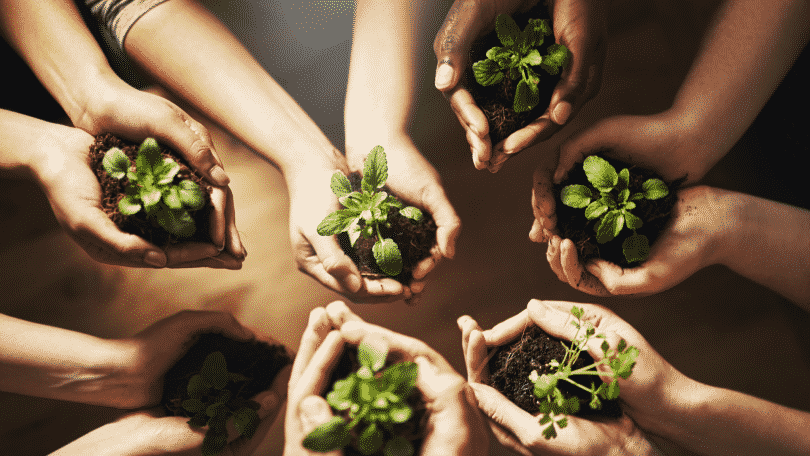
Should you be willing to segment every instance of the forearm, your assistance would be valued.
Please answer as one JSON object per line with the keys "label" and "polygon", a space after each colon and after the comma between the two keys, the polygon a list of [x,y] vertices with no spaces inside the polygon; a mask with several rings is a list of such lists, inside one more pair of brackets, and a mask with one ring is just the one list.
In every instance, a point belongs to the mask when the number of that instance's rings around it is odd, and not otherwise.
{"label": "forearm", "polygon": [[64,154],[51,154],[50,151],[64,150],[75,136],[85,134],[77,129],[44,121],[21,114],[5,110],[0,110],[0,144],[4,145],[0,149],[0,167],[6,169],[36,176],[40,181],[47,180],[47,174],[57,172],[65,167],[56,161],[64,159]]}
{"label": "forearm", "polygon": [[225,26],[203,7],[190,0],[175,0],[158,5],[133,24],[124,42],[126,53],[161,83],[172,90],[187,102],[222,126],[255,151],[279,167],[285,175],[303,169],[328,166],[333,168],[335,161],[341,159],[340,154],[301,107],[275,82]]}
{"label": "forearm", "polygon": [[748,128],[780,82],[808,41],[810,29],[810,8],[805,0],[784,0],[769,2],[766,9],[760,0],[727,0],[723,5],[703,41],[703,47],[697,56],[670,111],[679,131],[683,133],[683,152],[700,164],[699,174],[704,173],[725,155]]}

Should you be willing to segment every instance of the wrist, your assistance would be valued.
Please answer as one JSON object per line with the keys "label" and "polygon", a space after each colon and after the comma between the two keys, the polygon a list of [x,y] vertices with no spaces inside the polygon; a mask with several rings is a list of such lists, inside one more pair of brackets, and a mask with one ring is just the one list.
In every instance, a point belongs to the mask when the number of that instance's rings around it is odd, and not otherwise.
{"label": "wrist", "polygon": [[713,247],[710,251],[708,264],[720,264],[730,267],[740,249],[746,250],[743,242],[744,236],[743,230],[744,226],[743,220],[747,203],[745,195],[735,192],[709,187],[705,187],[706,212],[710,219],[710,226],[706,226],[706,230],[711,234]]}
{"label": "wrist", "polygon": [[[347,126],[346,133],[346,160],[351,170],[363,170],[364,161],[374,147],[378,146],[382,146],[386,153],[390,162],[396,152],[415,147],[408,133],[403,129],[393,129],[381,126],[370,126],[360,131],[353,132]],[[401,147],[406,144],[409,147]]]}
{"label": "wrist", "polygon": [[703,118],[704,115],[701,110],[676,104],[668,110],[660,114],[664,122],[663,131],[669,131],[674,145],[674,155],[676,156],[678,172],[673,174],[678,178],[687,175],[687,182],[695,182],[701,179],[723,156],[727,150],[723,150],[722,145],[718,143],[716,135],[712,129],[706,127],[706,122]]}

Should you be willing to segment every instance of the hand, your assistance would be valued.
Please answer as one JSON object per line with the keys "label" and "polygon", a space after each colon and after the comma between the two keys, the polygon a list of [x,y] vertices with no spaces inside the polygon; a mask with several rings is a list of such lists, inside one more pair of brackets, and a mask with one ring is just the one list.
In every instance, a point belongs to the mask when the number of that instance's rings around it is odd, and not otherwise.
{"label": "hand", "polygon": [[[204,266],[216,268],[240,269],[243,251],[234,223],[233,197],[228,187],[214,187],[210,197],[215,209],[212,213],[211,228],[214,242],[226,246],[227,250],[221,253],[216,245],[201,243],[184,243],[167,246],[165,251],[136,235],[121,232],[100,208],[102,195],[101,188],[93,172],[88,165],[88,152],[94,137],[78,129],[42,122],[51,134],[52,142],[43,141],[35,151],[36,158],[32,160],[32,167],[48,198],[57,220],[71,237],[96,261],[108,264],[136,267],[193,267]],[[226,225],[229,236],[225,239]]]}
{"label": "hand", "polygon": [[449,99],[451,106],[464,129],[471,148],[476,169],[487,169],[496,173],[508,158],[538,142],[547,139],[575,116],[585,102],[597,95],[601,83],[602,65],[605,55],[604,41],[606,33],[606,6],[604,0],[558,0],[553,3],[552,12],[555,41],[568,47],[574,59],[562,72],[561,79],[554,91],[548,108],[544,114],[527,126],[515,132],[493,148],[489,135],[487,119],[475,103],[471,95],[459,82],[467,66],[469,51],[473,41],[491,30],[498,14],[511,14],[527,10],[537,2],[514,0],[499,2],[481,2],[466,0],[456,0],[434,41],[434,50],[438,60],[435,85]]}
{"label": "hand", "polygon": [[[638,332],[607,309],[591,304],[575,304],[585,309],[584,320],[593,323],[597,334],[604,333],[612,348],[622,339],[641,350],[632,374],[627,380],[619,378],[619,383],[624,414],[617,420],[591,421],[575,417],[568,417],[568,426],[559,430],[556,439],[546,440],[542,435],[537,416],[532,416],[507,399],[495,389],[484,384],[488,380],[487,349],[509,343],[517,337],[530,325],[536,325],[551,335],[566,340],[572,340],[576,331],[570,311],[574,303],[532,300],[523,312],[485,331],[469,315],[458,318],[469,381],[475,392],[481,410],[491,418],[493,431],[501,443],[524,455],[543,454],[657,454],[655,448],[647,439],[641,428],[649,430],[659,429],[667,423],[668,405],[674,407],[681,387],[689,388],[686,378],[660,357]],[[588,352],[597,360],[601,359],[600,339],[590,339]]]}

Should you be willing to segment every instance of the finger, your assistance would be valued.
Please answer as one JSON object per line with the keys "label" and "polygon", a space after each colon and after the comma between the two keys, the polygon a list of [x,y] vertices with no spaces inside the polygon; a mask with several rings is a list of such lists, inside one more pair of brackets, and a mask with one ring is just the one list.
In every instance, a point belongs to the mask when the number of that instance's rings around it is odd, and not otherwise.
{"label": "finger", "polygon": [[[322,397],[315,395],[311,395],[304,398],[298,407],[298,415],[301,425],[302,434],[306,436],[319,426],[331,420],[333,416],[331,408],[328,404]],[[307,454],[333,456],[341,456],[342,452],[339,450],[328,452],[307,452]]]}
{"label": "finger", "polygon": [[493,434],[501,445],[512,450],[514,452],[524,456],[537,456],[520,443],[514,435],[497,423],[489,419],[488,424]]}
{"label": "finger", "polygon": [[364,288],[370,297],[380,297],[390,295],[401,295],[405,293],[405,289],[401,283],[391,278],[371,279],[363,276],[363,284]]}
{"label": "finger", "polygon": [[[597,333],[605,334],[613,348],[618,342],[617,329],[621,329],[626,324],[607,309],[593,304],[582,304],[563,301],[551,301],[531,300],[528,307],[530,319],[550,335],[569,341],[581,335],[581,331],[573,323],[578,319],[570,312],[574,306],[584,308],[584,313],[580,321],[592,324]],[[600,338],[591,338],[588,343],[590,353],[597,361],[601,356],[602,352],[600,348],[601,342]]]}
{"label": "finger", "polygon": [[335,301],[326,306],[325,311],[332,326],[337,329],[341,329],[342,325],[349,321],[363,321],[360,317],[353,312],[351,310],[343,301]]}
{"label": "finger", "polygon": [[229,187],[226,187],[227,191],[227,196],[225,206],[225,250],[239,260],[244,260],[247,255],[247,251],[241,241],[240,235],[236,227],[235,218],[235,210],[234,199],[232,191]]}
{"label": "finger", "polygon": [[213,208],[210,217],[210,235],[213,243],[219,251],[223,250],[225,246],[226,212],[227,194],[226,188],[216,187],[212,187],[210,194],[211,203]]}
{"label": "finger", "polygon": [[437,226],[436,241],[441,255],[452,260],[455,254],[455,243],[461,229],[461,221],[457,214],[450,203],[442,186],[437,184],[426,187],[423,192],[422,197],[422,202],[424,206],[432,215]]}
{"label": "finger", "polygon": [[311,395],[320,395],[325,392],[331,373],[338,361],[344,346],[344,341],[339,330],[331,330],[312,356],[309,363],[294,384],[291,377],[291,389],[289,393],[289,399],[291,406],[298,406],[302,398]]}
{"label": "finger", "polygon": [[292,369],[290,385],[293,385],[297,383],[318,347],[321,345],[328,334],[333,328],[325,309],[321,307],[317,307],[310,312],[307,326],[304,331]]}
{"label": "finger", "polygon": [[437,66],[435,80],[435,85],[438,90],[445,92],[456,87],[467,65],[470,48],[474,40],[485,30],[488,25],[480,11],[479,2],[456,0],[450,9],[441,27],[434,40],[434,50],[437,60]]}
{"label": "finger", "polygon": [[121,232],[113,222],[101,210],[93,209],[81,214],[77,214],[78,222],[71,222],[68,228],[71,235],[94,260],[107,264],[136,267],[152,267],[161,268],[167,266],[167,255],[156,246],[136,235]]}
{"label": "finger", "polygon": [[[413,279],[418,280],[422,279],[432,270],[433,270],[438,261],[431,256],[424,259],[420,261],[412,271],[412,275]],[[410,290],[414,291],[412,285]]]}
{"label": "finger", "polygon": [[[457,319],[457,325],[462,333],[462,350],[465,357],[467,357],[468,347],[470,335],[473,330],[483,331],[478,324],[471,316],[463,315]],[[467,371],[469,372],[469,365]]]}
{"label": "finger", "polygon": [[613,263],[600,259],[590,263],[585,268],[603,284],[605,288],[611,295],[646,295],[657,292],[675,285],[667,281],[661,281],[658,277],[667,275],[652,273],[657,270],[668,270],[665,264],[657,263],[651,257],[646,262],[637,268],[625,269]]}
{"label": "finger", "polygon": [[260,393],[252,399],[262,406],[257,412],[260,419],[260,423],[254,434],[254,438],[248,439],[242,438],[231,441],[229,448],[234,456],[249,456],[254,454],[257,447],[264,441],[266,436],[272,427],[285,403],[286,393],[286,385],[289,380],[290,366],[286,366],[277,376],[271,390]]}
{"label": "finger", "polygon": [[381,337],[388,343],[390,350],[406,355],[411,358],[418,356],[424,356],[432,363],[440,367],[442,371],[454,371],[449,363],[437,352],[420,340],[394,332],[386,328],[360,321],[347,321],[340,329],[341,334],[347,342],[357,345],[367,336],[373,334],[377,337]]}
{"label": "finger", "polygon": [[561,261],[560,247],[561,240],[559,236],[553,236],[548,243],[546,255],[550,266],[552,270],[557,276],[560,281],[567,282],[562,268]]}
{"label": "finger", "polygon": [[471,331],[468,342],[468,346],[465,352],[465,363],[468,375],[469,382],[484,383],[489,380],[488,358],[486,342],[481,329],[475,329]]}
{"label": "finger", "polygon": [[612,128],[603,128],[604,122],[598,122],[592,127],[584,131],[580,134],[568,140],[561,145],[560,150],[559,162],[554,172],[553,178],[553,182],[558,184],[566,178],[570,170],[578,163],[582,163],[586,157],[601,149],[613,149],[619,144],[614,140],[614,135],[626,134],[622,129]]}
{"label": "finger", "polygon": [[478,383],[471,383],[470,385],[474,392],[478,403],[479,409],[494,422],[510,432],[520,441],[523,446],[530,446],[542,432],[538,423],[538,419],[523,410],[513,403],[492,387]]}
{"label": "finger", "polygon": [[487,163],[491,160],[492,152],[492,147],[489,135],[489,124],[487,118],[477,105],[471,94],[466,90],[462,88],[457,88],[448,95],[448,99],[453,110],[460,123],[464,127],[467,140],[470,145],[474,163],[477,169],[483,169]]}
{"label": "finger", "polygon": [[528,312],[524,309],[522,312],[498,324],[491,329],[483,331],[483,336],[486,342],[486,345],[490,347],[503,345],[515,339],[532,324],[528,317]]}
{"label": "finger", "polygon": [[184,263],[188,263],[203,259],[217,256],[220,252],[215,245],[210,243],[192,242],[186,242],[168,246],[165,251],[167,258],[167,266],[170,267]]}
{"label": "finger", "polygon": [[223,252],[216,256],[167,266],[174,269],[207,267],[214,269],[219,269],[238,270],[242,268],[242,260],[236,258],[226,252]]}
{"label": "finger", "polygon": [[533,175],[533,183],[531,199],[534,217],[539,226],[533,226],[530,238],[536,242],[547,242],[544,231],[555,232],[557,220],[555,212],[555,197],[553,193],[553,184],[552,180],[553,166],[550,162],[553,160],[545,160],[549,163],[542,163],[536,169]]}
{"label": "finger", "polygon": [[503,154],[512,156],[534,145],[547,139],[561,128],[551,121],[547,112],[526,126],[512,133],[504,140],[503,149]]}
{"label": "finger", "polygon": [[[167,337],[173,338],[177,341],[174,346],[190,348],[191,342],[199,335],[209,333],[218,333],[230,338],[241,341],[251,340],[255,337],[252,332],[244,326],[230,313],[217,311],[183,310],[153,324],[136,334],[135,338],[144,340],[155,338],[165,339]],[[181,357],[183,353],[178,353],[177,360]]]}
{"label": "finger", "polygon": [[[364,286],[359,270],[349,257],[343,252],[334,236],[307,236],[303,233],[299,233],[300,238],[310,246],[298,248],[299,262],[299,269],[308,274],[331,289],[341,294],[356,293]],[[303,257],[312,253],[315,255]],[[311,247],[312,252],[306,247]]]}
{"label": "finger", "polygon": [[[446,406],[449,403],[457,402],[463,395],[463,390],[465,383],[464,379],[455,370],[434,364],[426,356],[415,356],[414,361],[418,367],[418,373],[416,382],[416,386],[426,397],[429,401],[433,403],[432,412],[436,412],[439,405],[441,404]],[[454,401],[445,396],[456,396]]]}

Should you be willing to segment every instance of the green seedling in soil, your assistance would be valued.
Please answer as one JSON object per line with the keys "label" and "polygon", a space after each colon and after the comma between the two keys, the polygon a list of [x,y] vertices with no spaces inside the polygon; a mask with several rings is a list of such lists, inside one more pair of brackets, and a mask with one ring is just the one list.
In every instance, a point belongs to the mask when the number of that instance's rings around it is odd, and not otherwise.
{"label": "green seedling in soil", "polygon": [[376,146],[365,160],[360,192],[353,191],[349,179],[338,171],[331,178],[331,189],[345,209],[338,210],[328,215],[317,227],[318,235],[329,236],[344,232],[348,234],[352,247],[360,236],[371,238],[376,237],[376,241],[372,248],[372,252],[377,264],[384,273],[390,276],[397,276],[402,270],[403,263],[400,250],[392,239],[383,237],[379,226],[386,224],[389,211],[398,208],[399,214],[416,222],[422,221],[423,215],[420,209],[410,206],[405,207],[398,199],[381,190],[388,177],[387,159],[382,146]]}
{"label": "green seedling in soil", "polygon": [[622,247],[625,258],[630,263],[644,261],[649,254],[650,246],[646,236],[637,234],[636,230],[642,227],[643,221],[631,212],[636,206],[636,201],[645,200],[657,200],[670,194],[667,186],[661,179],[651,178],[643,183],[641,192],[631,194],[629,187],[630,178],[629,169],[625,168],[617,173],[615,168],[602,158],[597,156],[589,156],[584,161],[583,168],[593,188],[580,184],[566,186],[561,190],[562,203],[573,208],[584,208],[587,220],[598,219],[594,227],[598,243],[603,244],[612,240],[626,227],[634,233],[623,241]]}
{"label": "green seedling in soil", "polygon": [[361,365],[357,372],[351,373],[347,378],[335,381],[332,391],[326,395],[326,400],[334,410],[341,413],[312,431],[303,441],[303,446],[313,451],[326,452],[346,447],[352,440],[351,429],[360,426],[356,439],[356,446],[361,453],[369,455],[378,452],[382,447],[384,456],[410,456],[414,454],[414,448],[410,441],[401,436],[395,436],[385,441],[386,434],[392,435],[394,424],[407,422],[413,415],[413,410],[406,402],[414,387],[419,369],[414,362],[402,362],[393,364],[382,370],[387,356],[387,351],[381,351],[365,343],[361,343],[358,349],[358,359]]}
{"label": "green seedling in soil", "polygon": [[[532,371],[529,378],[534,384],[533,394],[540,400],[539,407],[541,414],[540,425],[548,425],[541,431],[546,440],[557,436],[555,425],[561,429],[566,427],[568,423],[567,416],[577,413],[580,409],[580,398],[573,396],[565,398],[558,387],[559,382],[567,382],[590,393],[591,397],[589,408],[596,410],[601,409],[601,399],[613,400],[618,398],[620,393],[618,378],[627,379],[631,374],[640,350],[635,347],[628,347],[623,338],[615,349],[611,349],[607,341],[603,340],[601,347],[603,358],[589,365],[576,369],[572,368],[582,351],[587,351],[587,343],[592,337],[605,339],[605,334],[595,334],[595,329],[591,323],[581,321],[584,313],[583,308],[575,306],[571,309],[571,313],[577,319],[571,323],[578,329],[569,347],[563,342],[566,353],[562,361],[552,360],[548,365],[551,369],[550,373],[539,375],[536,370]],[[573,376],[612,376],[611,382],[601,382],[597,387],[593,381],[588,387],[572,379]],[[598,371],[600,365],[609,368],[610,372]]]}
{"label": "green seedling in soil", "polygon": [[554,44],[547,47],[547,55],[542,56],[537,48],[543,44],[544,38],[552,33],[552,29],[547,19],[530,19],[523,32],[509,15],[501,14],[496,18],[495,30],[502,46],[496,46],[487,51],[486,58],[473,64],[474,77],[479,84],[486,86],[497,84],[508,78],[517,82],[513,108],[514,112],[524,112],[533,109],[539,102],[539,90],[537,85],[541,79],[533,67],[538,66],[549,74],[556,75],[569,60],[569,51],[564,45]]}
{"label": "green seedling in soil", "polygon": [[202,446],[202,456],[214,456],[220,453],[228,443],[226,424],[232,417],[234,427],[239,434],[249,439],[254,435],[260,421],[257,411],[260,407],[257,402],[239,397],[240,388],[236,394],[232,394],[228,384],[244,384],[250,379],[238,373],[229,373],[224,355],[217,350],[206,357],[199,372],[190,378],[187,388],[188,398],[181,403],[182,407],[192,418],[187,422],[193,427],[208,427]]}
{"label": "green seedling in soil", "polygon": [[118,209],[123,215],[132,216],[143,209],[148,217],[153,219],[168,232],[179,237],[190,237],[195,233],[196,226],[189,212],[201,209],[205,203],[203,191],[198,184],[188,179],[175,183],[175,178],[180,169],[180,165],[172,159],[162,156],[159,145],[155,139],[147,138],[139,147],[134,166],[121,149],[114,147],[107,151],[102,162],[104,169],[112,177],[120,181],[125,177],[129,180],[125,190],[125,196],[118,202]]}

